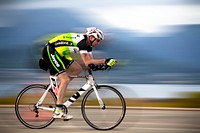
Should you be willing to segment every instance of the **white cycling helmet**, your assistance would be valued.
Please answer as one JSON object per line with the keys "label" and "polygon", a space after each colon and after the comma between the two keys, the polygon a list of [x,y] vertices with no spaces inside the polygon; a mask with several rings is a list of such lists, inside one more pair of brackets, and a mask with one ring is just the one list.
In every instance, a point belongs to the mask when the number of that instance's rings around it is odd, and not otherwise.
{"label": "white cycling helmet", "polygon": [[103,32],[99,29],[95,27],[90,27],[85,30],[87,30],[86,35],[89,36],[93,36],[97,39],[100,40],[104,40],[104,36]]}

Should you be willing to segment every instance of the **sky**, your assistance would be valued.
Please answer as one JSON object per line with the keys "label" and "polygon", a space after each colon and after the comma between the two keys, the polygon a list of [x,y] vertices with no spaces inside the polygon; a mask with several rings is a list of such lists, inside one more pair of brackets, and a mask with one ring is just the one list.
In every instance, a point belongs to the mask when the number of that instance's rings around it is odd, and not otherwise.
{"label": "sky", "polygon": [[[41,1],[37,0],[33,1],[28,1],[22,0],[19,2],[13,2],[13,4],[7,3],[9,4],[1,4],[0,7],[1,10],[13,9],[23,10],[36,9],[43,8],[41,9],[52,8],[59,8],[64,10],[66,8],[70,8],[77,11],[86,14],[88,19],[95,19],[100,21],[98,22],[111,27],[115,27],[136,32],[139,35],[152,35],[167,34],[172,33],[177,31],[173,29],[166,29],[166,25],[172,25],[195,24],[200,24],[200,2],[193,0],[143,0],[138,1],[134,0],[126,0],[122,1],[108,0],[95,1],[91,0],[85,0],[83,3],[79,0],[66,0],[68,1],[60,0],[55,1],[51,0],[45,0]],[[4,20],[1,19],[0,23],[0,27],[8,25],[13,22],[9,20]],[[86,16],[81,16],[84,18]]]}
{"label": "sky", "polygon": [[200,22],[200,6],[198,5],[145,5],[129,5],[127,6],[121,6],[105,7],[97,9],[91,9],[89,10],[94,10],[95,13],[100,17],[111,25],[122,28],[122,29],[133,30],[137,32],[146,33],[161,33],[165,31],[164,26],[171,25],[193,24],[199,24]]}

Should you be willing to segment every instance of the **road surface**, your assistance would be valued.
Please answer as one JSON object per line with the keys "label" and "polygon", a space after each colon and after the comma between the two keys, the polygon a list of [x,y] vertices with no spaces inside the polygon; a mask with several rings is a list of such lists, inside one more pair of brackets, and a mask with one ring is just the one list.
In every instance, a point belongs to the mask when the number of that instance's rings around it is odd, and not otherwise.
{"label": "road surface", "polygon": [[[200,111],[196,110],[175,110],[151,109],[132,109],[128,108],[124,121],[116,128],[112,130],[106,132],[111,133],[109,132],[120,133],[200,133]],[[15,115],[13,107],[0,107],[0,132],[3,133],[40,133],[79,133],[77,132],[86,133],[93,133],[100,132],[90,127],[84,120],[81,115],[81,110],[76,108],[70,108],[69,113],[75,117],[69,121],[56,120],[51,125],[44,129],[30,129],[22,125],[18,120]]]}

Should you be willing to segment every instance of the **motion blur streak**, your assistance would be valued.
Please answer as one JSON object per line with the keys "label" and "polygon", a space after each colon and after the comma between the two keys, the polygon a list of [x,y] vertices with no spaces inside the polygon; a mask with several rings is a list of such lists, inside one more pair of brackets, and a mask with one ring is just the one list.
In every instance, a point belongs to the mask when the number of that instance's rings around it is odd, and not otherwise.
{"label": "motion blur streak", "polygon": [[[13,104],[16,96],[25,86],[35,83],[48,84],[49,80],[48,78],[49,74],[39,69],[38,65],[38,61],[41,56],[41,50],[46,42],[57,34],[69,32],[84,32],[85,28],[91,26],[97,26],[105,32],[105,39],[100,46],[94,49],[94,58],[116,58],[119,62],[111,71],[95,72],[96,81],[101,84],[111,84],[118,88],[126,98],[128,107],[136,106],[143,107],[170,107],[199,108],[200,98],[200,64],[199,60],[200,56],[200,2],[196,0],[142,0],[138,1],[130,0],[108,0],[103,0],[99,1],[87,0],[83,1],[79,0],[42,0],[20,0],[16,1],[12,0],[2,0],[0,3],[0,81],[0,104]],[[74,90],[79,88],[83,85],[85,80],[76,79],[69,85],[68,94]],[[191,119],[189,123],[195,127],[196,119]],[[79,55],[71,55],[76,59],[81,63]],[[190,117],[190,111],[187,115]],[[172,111],[168,114],[172,115]]]}

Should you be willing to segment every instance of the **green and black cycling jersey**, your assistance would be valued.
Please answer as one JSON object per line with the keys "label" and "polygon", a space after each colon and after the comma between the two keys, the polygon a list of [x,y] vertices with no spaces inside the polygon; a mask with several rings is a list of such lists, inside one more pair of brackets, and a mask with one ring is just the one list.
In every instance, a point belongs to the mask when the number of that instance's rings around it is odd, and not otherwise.
{"label": "green and black cycling jersey", "polygon": [[48,43],[54,47],[59,54],[60,56],[64,56],[70,54],[71,52],[75,52],[75,50],[79,50],[81,54],[82,53],[83,53],[87,52],[85,53],[89,52],[88,53],[92,52],[92,47],[87,45],[86,42],[86,35],[74,33],[65,33],[67,34],[62,34],[57,36],[49,41]]}
{"label": "green and black cycling jersey", "polygon": [[75,52],[85,53],[92,54],[92,47],[86,44],[86,42],[87,36],[83,34],[71,33],[65,33],[67,34],[62,34],[57,36],[50,40],[43,50],[43,58],[49,66],[51,76],[52,75],[57,75],[63,72],[72,64],[74,60],[69,56],[70,53]]}

